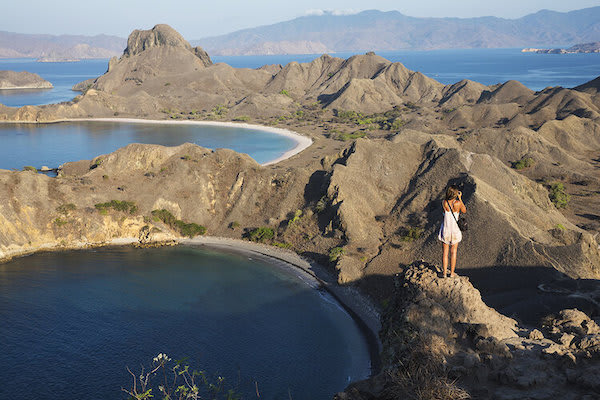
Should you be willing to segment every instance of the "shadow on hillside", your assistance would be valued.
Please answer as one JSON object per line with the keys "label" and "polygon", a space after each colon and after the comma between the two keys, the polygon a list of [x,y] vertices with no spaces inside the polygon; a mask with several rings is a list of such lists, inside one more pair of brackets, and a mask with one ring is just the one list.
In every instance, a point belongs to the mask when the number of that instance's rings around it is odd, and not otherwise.
{"label": "shadow on hillside", "polygon": [[465,269],[458,271],[461,275],[468,277],[473,284],[480,292],[485,303],[489,306],[508,316],[528,325],[537,325],[543,317],[567,308],[577,308],[594,318],[600,316],[600,280],[584,279],[573,279],[551,268],[545,267],[496,266],[492,267]]}

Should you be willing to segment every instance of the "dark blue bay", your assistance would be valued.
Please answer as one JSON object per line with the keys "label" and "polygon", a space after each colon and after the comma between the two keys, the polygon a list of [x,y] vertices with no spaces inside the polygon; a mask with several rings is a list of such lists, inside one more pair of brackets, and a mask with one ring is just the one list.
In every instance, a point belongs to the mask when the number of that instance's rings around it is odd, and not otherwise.
{"label": "dark blue bay", "polygon": [[154,249],[125,248],[38,254],[0,265],[0,383],[0,399],[117,399],[126,397],[119,390],[131,384],[126,366],[139,373],[141,363],[146,365],[161,351],[174,359],[188,357],[190,364],[212,376],[220,375],[247,398],[255,398],[256,384],[263,399],[318,399],[329,398],[352,380],[363,378],[369,373],[369,354],[364,338],[353,320],[326,294],[309,286],[291,271],[240,255],[186,247]]}
{"label": "dark blue bay", "polygon": [[228,148],[243,153],[247,153],[258,162],[262,163],[275,159],[296,145],[291,138],[260,130],[212,125],[161,124],[101,122],[79,122],[73,123],[39,124],[0,124],[0,169],[20,169],[27,164],[38,168],[44,165],[52,168],[57,167],[65,162],[93,158],[99,155],[109,153],[130,143],[158,144],[168,146],[174,146],[189,142],[213,149],[220,148]]}

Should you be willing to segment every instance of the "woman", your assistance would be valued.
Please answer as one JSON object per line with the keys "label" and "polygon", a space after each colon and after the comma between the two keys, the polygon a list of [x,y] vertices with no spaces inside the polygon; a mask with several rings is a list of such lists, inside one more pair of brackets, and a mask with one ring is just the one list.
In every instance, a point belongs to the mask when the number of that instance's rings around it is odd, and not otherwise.
{"label": "woman", "polygon": [[462,193],[456,185],[452,185],[447,188],[445,199],[442,203],[444,211],[444,218],[438,235],[438,239],[443,242],[443,278],[447,276],[448,254],[450,252],[451,261],[450,262],[451,269],[450,278],[455,276],[456,261],[458,244],[462,239],[462,234],[457,223],[460,213],[466,213],[466,208],[462,200]]}

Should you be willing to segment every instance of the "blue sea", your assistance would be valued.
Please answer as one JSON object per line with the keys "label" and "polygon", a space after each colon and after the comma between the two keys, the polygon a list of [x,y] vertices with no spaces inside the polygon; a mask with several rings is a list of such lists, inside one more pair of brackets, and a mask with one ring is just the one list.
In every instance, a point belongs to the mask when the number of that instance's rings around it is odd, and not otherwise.
{"label": "blue sea", "polygon": [[27,166],[55,168],[68,161],[90,160],[99,155],[110,153],[131,143],[159,144],[165,146],[176,146],[185,143],[194,143],[210,149],[226,148],[250,155],[258,164],[274,160],[295,146],[295,141],[289,137],[258,129],[252,129],[233,126],[130,123],[123,122],[83,121],[46,124],[24,124],[0,123],[0,169],[20,169]]}
{"label": "blue sea", "polygon": [[[354,321],[331,296],[308,285],[292,271],[254,257],[186,247],[153,249],[122,248],[38,254],[13,260],[0,266],[0,399],[26,400],[33,399],[61,400],[74,399],[126,399],[120,388],[131,388],[131,379],[127,367],[139,374],[144,364],[147,368],[158,353],[165,353],[174,360],[187,358],[192,370],[203,370],[213,384],[218,375],[225,377],[227,386],[250,400],[259,390],[261,399],[286,399],[307,400],[332,398],[333,394],[344,389],[349,382],[367,377],[370,371],[369,351],[365,339]],[[155,385],[162,384],[161,375],[152,377],[155,398],[159,398]]]}
{"label": "blue sea", "polygon": [[[575,87],[593,79],[600,75],[600,54],[566,54],[562,55],[523,53],[518,49],[455,49],[451,50],[378,52],[378,54],[394,62],[401,62],[409,69],[421,72],[445,84],[451,84],[466,78],[488,85],[505,82],[509,80],[517,80],[533,90],[540,90],[549,86]],[[54,89],[39,91],[18,91],[0,90],[0,103],[10,106],[39,105],[71,100],[78,93],[71,91],[71,87],[78,82],[101,75],[107,70],[108,60],[88,60],[72,63],[39,63],[32,59],[0,59],[0,70],[28,71],[38,74],[54,84]],[[213,62],[224,62],[234,67],[257,68],[266,64],[285,64],[293,61],[308,62],[321,55],[310,55],[242,56],[212,56]],[[331,55],[344,58],[350,57],[354,53],[340,53]]]}

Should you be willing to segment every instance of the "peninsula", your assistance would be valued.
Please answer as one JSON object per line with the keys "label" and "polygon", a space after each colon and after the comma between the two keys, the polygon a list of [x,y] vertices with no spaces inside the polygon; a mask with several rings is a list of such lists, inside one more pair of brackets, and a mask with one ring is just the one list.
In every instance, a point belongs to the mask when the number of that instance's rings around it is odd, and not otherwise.
{"label": "peninsula", "polygon": [[20,72],[10,71],[5,70],[0,72],[0,89],[48,89],[53,88],[53,85],[48,81],[36,74],[24,71]]}
{"label": "peninsula", "polygon": [[[264,66],[258,69],[237,69],[222,63],[214,64],[202,47],[193,47],[168,25],[157,25],[153,29],[133,32],[121,57],[111,59],[106,74],[78,86],[82,93],[69,103],[15,108],[0,106],[0,121],[38,123],[91,118],[139,118],[156,120],[241,122],[281,127],[311,138],[311,147],[273,165],[261,166],[245,155],[222,149],[212,151],[189,143],[175,147],[135,144],[95,158],[65,163],[56,179],[26,171],[0,171],[0,219],[4,228],[0,241],[1,259],[44,249],[61,249],[133,240],[143,244],[182,239],[206,231],[206,235],[234,239],[250,239],[293,251],[326,267],[340,285],[357,288],[381,306],[384,371],[338,395],[339,399],[380,399],[409,397],[427,390],[449,390],[449,398],[465,398],[465,393],[484,398],[542,398],[546,395],[568,399],[599,396],[600,330],[597,326],[600,270],[600,177],[598,173],[600,145],[600,103],[598,79],[574,89],[551,87],[536,93],[514,80],[489,87],[466,79],[448,86],[370,52],[345,59],[323,55],[308,63]],[[441,211],[441,196],[449,182],[462,185],[470,228],[459,248],[459,279],[438,279],[440,248],[437,238]]]}
{"label": "peninsula", "polygon": [[560,48],[546,49],[530,48],[526,48],[521,51],[524,52],[531,52],[541,54],[564,54],[587,53],[600,53],[600,42],[591,42],[589,43],[577,44],[570,47],[566,49]]}

